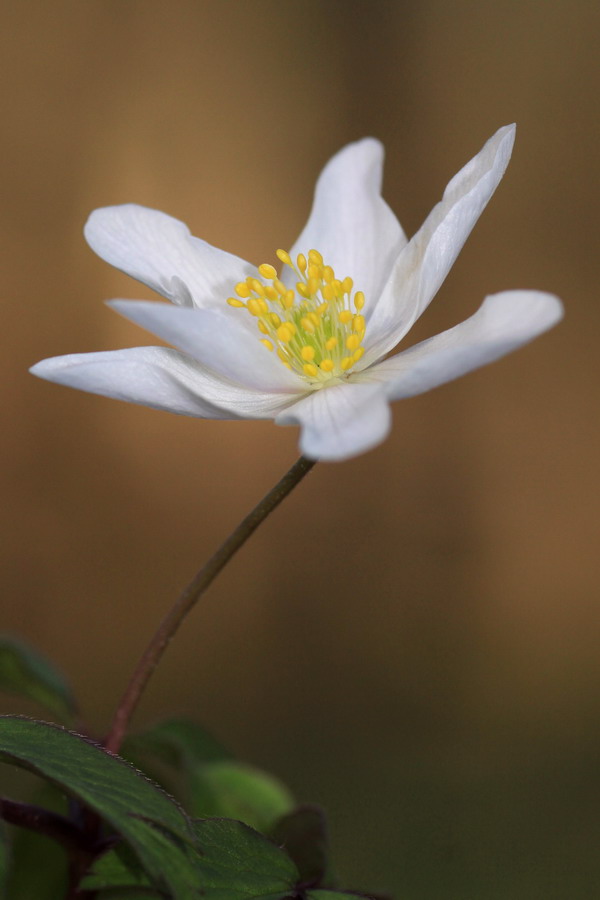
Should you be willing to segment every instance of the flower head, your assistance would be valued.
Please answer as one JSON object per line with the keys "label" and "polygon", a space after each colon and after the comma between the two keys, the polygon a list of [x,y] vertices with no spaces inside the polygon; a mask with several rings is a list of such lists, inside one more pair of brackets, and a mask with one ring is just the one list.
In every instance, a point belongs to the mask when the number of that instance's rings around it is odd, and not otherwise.
{"label": "flower head", "polygon": [[501,128],[450,182],[442,198],[409,242],[380,193],[384,148],[370,137],[343,148],[326,166],[317,183],[313,207],[306,226],[291,251],[277,250],[280,272],[269,262],[256,267],[191,235],[186,225],[163,213],[132,204],[93,211],[84,230],[89,244],[102,258],[164,295],[171,303],[122,300],[109,301],[115,310],[177,348],[149,347],[57,357],[41,361],[30,370],[40,377],[103,395],[187,415],[216,419],[273,418],[277,424],[301,426],[300,450],[311,459],[339,460],[361,453],[383,440],[390,429],[390,401],[419,394],[502,356],[554,325],[563,313],[558,298],[538,291],[514,290],[488,296],[474,316],[447,331],[387,358],[432,300],[506,169],[514,139],[514,125]]}

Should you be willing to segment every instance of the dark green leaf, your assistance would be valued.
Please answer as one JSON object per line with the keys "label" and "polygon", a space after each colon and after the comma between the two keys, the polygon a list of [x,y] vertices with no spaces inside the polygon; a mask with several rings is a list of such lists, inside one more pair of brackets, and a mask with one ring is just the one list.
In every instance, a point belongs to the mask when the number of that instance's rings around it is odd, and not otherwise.
{"label": "dark green leaf", "polygon": [[0,758],[32,771],[60,787],[92,809],[121,835],[133,849],[155,886],[168,890],[174,900],[194,900],[200,896],[190,824],[185,815],[173,800],[144,776],[120,758],[111,755],[95,744],[59,727],[19,717],[0,717]]}
{"label": "dark green leaf", "polygon": [[90,872],[82,881],[80,887],[86,890],[99,890],[109,888],[127,889],[132,888],[151,888],[152,886],[138,860],[126,845],[121,845],[114,849],[109,851],[95,861]]}
{"label": "dark green leaf", "polygon": [[240,822],[224,819],[196,820],[194,827],[200,851],[199,865],[204,900],[270,900],[280,900],[289,896],[298,880],[298,871],[288,856],[278,847],[262,835]]}
{"label": "dark green leaf", "polygon": [[76,706],[71,690],[60,672],[55,669],[53,665],[36,651],[15,638],[4,635],[0,637],[0,689],[33,699],[54,714],[62,721],[71,722],[76,712]]}
{"label": "dark green leaf", "polygon": [[259,831],[268,832],[275,821],[293,809],[294,800],[288,789],[278,780],[272,776],[246,764],[232,761],[223,761],[200,766],[190,772],[190,808],[192,815],[203,816],[219,816],[241,820]]}
{"label": "dark green leaf", "polygon": [[158,724],[151,729],[127,739],[125,747],[136,754],[150,754],[178,769],[188,769],[198,764],[218,761],[231,758],[231,754],[211,735],[203,727],[188,719],[173,719]]}
{"label": "dark green leaf", "polygon": [[319,807],[311,805],[303,805],[277,821],[270,833],[275,842],[283,847],[299,869],[301,883],[306,886],[334,887],[334,879],[329,870],[328,855],[329,851],[326,819],[323,810]]}

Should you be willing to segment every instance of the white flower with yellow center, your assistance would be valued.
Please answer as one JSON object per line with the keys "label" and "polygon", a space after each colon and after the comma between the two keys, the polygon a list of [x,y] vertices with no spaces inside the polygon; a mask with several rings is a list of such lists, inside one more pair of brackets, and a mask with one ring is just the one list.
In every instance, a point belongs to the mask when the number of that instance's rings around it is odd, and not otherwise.
{"label": "white flower with yellow center", "polygon": [[488,296],[473,317],[443,333],[387,358],[432,300],[506,169],[514,139],[514,125],[501,128],[449,183],[443,196],[410,242],[380,194],[384,150],[378,141],[367,138],[344,148],[327,164],[318,181],[310,218],[291,251],[277,250],[281,272],[267,262],[257,267],[192,236],[184,224],[163,213],[132,204],[101,209],[92,213],[84,231],[89,244],[103,258],[166,297],[171,303],[119,300],[109,302],[117,311],[177,348],[147,347],[49,358],[31,368],[37,376],[88,391],[181,414],[216,419],[273,418],[278,425],[300,424],[302,453],[313,459],[339,460],[361,453],[385,439],[390,427],[390,401],[422,393],[499,357],[537,336],[561,319],[562,307],[556,296],[536,291],[515,290]]}

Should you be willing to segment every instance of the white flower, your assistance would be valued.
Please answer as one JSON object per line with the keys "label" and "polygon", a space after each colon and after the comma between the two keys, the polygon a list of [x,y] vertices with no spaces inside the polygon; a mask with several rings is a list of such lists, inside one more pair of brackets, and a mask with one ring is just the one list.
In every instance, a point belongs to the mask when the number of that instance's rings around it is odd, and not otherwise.
{"label": "white flower", "polygon": [[450,182],[442,198],[410,242],[380,194],[384,148],[370,137],[345,147],[327,164],[318,181],[310,218],[290,253],[276,252],[284,268],[279,276],[269,263],[257,267],[192,236],[184,224],[163,213],[132,204],[95,210],[84,229],[89,244],[102,258],[165,296],[171,303],[122,300],[109,301],[115,310],[177,348],[147,347],[58,357],[41,361],[30,370],[42,378],[96,393],[177,413],[215,419],[273,418],[278,425],[301,425],[300,451],[311,459],[340,460],[361,453],[385,439],[390,427],[390,401],[422,393],[504,355],[554,325],[562,316],[561,302],[551,294],[517,289],[488,296],[475,314],[455,327],[386,359],[432,300],[506,169],[514,139],[514,125],[501,128]]}

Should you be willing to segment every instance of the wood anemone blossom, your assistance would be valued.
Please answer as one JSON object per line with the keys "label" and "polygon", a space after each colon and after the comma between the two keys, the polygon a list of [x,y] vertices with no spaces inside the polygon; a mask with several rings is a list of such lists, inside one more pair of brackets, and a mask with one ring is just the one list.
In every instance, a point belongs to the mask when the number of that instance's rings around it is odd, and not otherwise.
{"label": "wood anemone blossom", "polygon": [[279,425],[300,425],[300,450],[309,459],[342,460],[370,449],[386,438],[390,428],[390,401],[420,394],[499,358],[553,326],[563,316],[560,300],[549,293],[517,289],[489,295],[475,314],[457,326],[388,357],[431,302],[506,169],[514,143],[515,126],[502,127],[449,183],[441,199],[410,241],[381,195],[383,147],[370,137],[344,147],[325,167],[318,181],[310,218],[291,251],[277,250],[281,273],[267,262],[256,267],[191,235],[185,224],[161,212],[131,204],[95,210],[85,226],[85,237],[98,255],[167,298],[171,303],[123,300],[110,300],[111,307],[174,347],[147,347],[55,357],[36,364],[31,371],[42,378],[110,397],[196,417],[220,419],[271,418]]}

